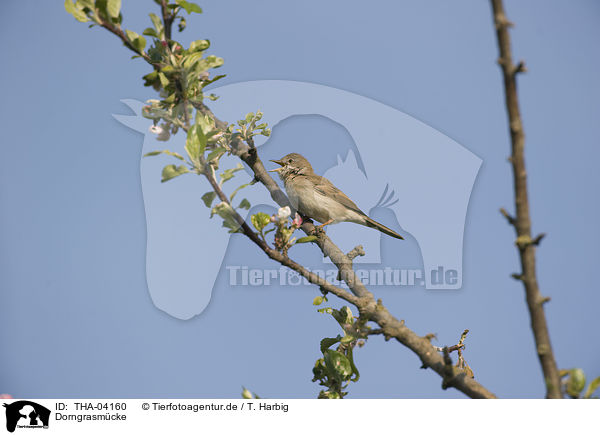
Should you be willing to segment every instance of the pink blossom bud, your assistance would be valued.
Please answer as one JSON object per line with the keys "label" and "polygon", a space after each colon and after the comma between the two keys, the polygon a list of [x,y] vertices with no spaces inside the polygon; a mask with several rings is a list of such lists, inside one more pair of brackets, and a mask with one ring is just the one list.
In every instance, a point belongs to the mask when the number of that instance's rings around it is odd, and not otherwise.
{"label": "pink blossom bud", "polygon": [[301,226],[303,221],[299,214],[297,213],[296,213],[294,218],[292,222],[293,225],[297,227],[299,227]]}

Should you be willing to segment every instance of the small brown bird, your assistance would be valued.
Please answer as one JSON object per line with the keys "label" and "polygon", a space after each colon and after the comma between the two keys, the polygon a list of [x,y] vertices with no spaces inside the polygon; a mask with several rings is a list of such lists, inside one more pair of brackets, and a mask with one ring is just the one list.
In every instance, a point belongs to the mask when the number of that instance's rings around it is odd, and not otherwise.
{"label": "small brown bird", "polygon": [[403,237],[387,227],[375,221],[368,216],[347,196],[327,179],[321,176],[316,175],[310,163],[301,155],[297,153],[291,153],[278,160],[270,160],[282,166],[269,172],[278,172],[284,183],[291,205],[302,215],[322,223],[321,227],[331,224],[342,222],[352,222],[376,229],[387,235],[400,239],[404,239]]}

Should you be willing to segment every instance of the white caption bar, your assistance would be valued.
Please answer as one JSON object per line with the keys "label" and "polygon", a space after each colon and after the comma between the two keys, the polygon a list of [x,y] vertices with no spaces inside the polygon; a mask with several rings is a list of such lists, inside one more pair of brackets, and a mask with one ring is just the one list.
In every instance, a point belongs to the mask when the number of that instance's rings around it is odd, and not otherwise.
{"label": "white caption bar", "polygon": [[206,399],[188,400],[166,399],[125,400],[89,399],[67,400],[41,399],[8,399],[0,401],[4,407],[0,411],[1,432],[21,435],[34,434],[115,434],[213,433],[268,434],[324,432],[351,434],[385,429],[386,433],[435,433],[468,435],[473,434],[539,433],[548,429],[552,433],[586,433],[595,426],[594,420],[600,410],[600,400],[498,400],[494,401],[472,400],[256,400],[218,400]]}

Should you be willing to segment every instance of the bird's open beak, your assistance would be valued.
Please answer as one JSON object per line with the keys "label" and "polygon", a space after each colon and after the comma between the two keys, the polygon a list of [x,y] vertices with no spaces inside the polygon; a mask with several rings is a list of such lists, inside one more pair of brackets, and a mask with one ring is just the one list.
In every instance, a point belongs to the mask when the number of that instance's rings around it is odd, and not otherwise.
{"label": "bird's open beak", "polygon": [[267,171],[270,172],[278,172],[282,170],[284,165],[284,163],[280,160],[270,160],[270,161],[280,165],[281,167],[271,170]]}

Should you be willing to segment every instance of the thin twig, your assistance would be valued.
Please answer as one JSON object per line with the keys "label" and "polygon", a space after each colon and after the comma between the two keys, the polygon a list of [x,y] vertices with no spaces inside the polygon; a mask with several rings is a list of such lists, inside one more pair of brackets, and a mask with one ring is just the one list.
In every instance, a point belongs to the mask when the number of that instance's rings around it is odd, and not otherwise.
{"label": "thin twig", "polygon": [[163,20],[164,31],[165,33],[165,38],[167,41],[171,39],[172,31],[172,27],[173,21],[176,15],[176,11],[169,12],[168,4],[168,0],[161,0],[161,12]]}
{"label": "thin twig", "polygon": [[503,71],[505,94],[505,101],[508,115],[512,149],[510,161],[513,170],[516,216],[512,217],[506,211],[502,212],[516,230],[518,251],[520,256],[522,272],[512,276],[523,282],[537,353],[543,373],[546,387],[546,398],[562,398],[559,373],[552,349],[548,328],[543,305],[540,301],[544,299],[540,292],[536,272],[536,263],[535,250],[543,236],[539,236],[531,240],[531,224],[528,195],[526,168],[524,154],[525,138],[518,100],[516,77],[517,73],[526,71],[523,60],[515,66],[512,60],[510,36],[508,30],[510,23],[506,17],[502,0],[491,0],[500,56],[499,63]]}
{"label": "thin twig", "polygon": [[155,67],[157,66],[152,62],[148,54],[143,51],[139,52],[138,51],[129,40],[121,28],[117,27],[111,23],[107,21],[101,20],[99,24],[102,27],[106,29],[110,32],[116,35],[123,43],[126,47],[140,56],[150,64]]}

